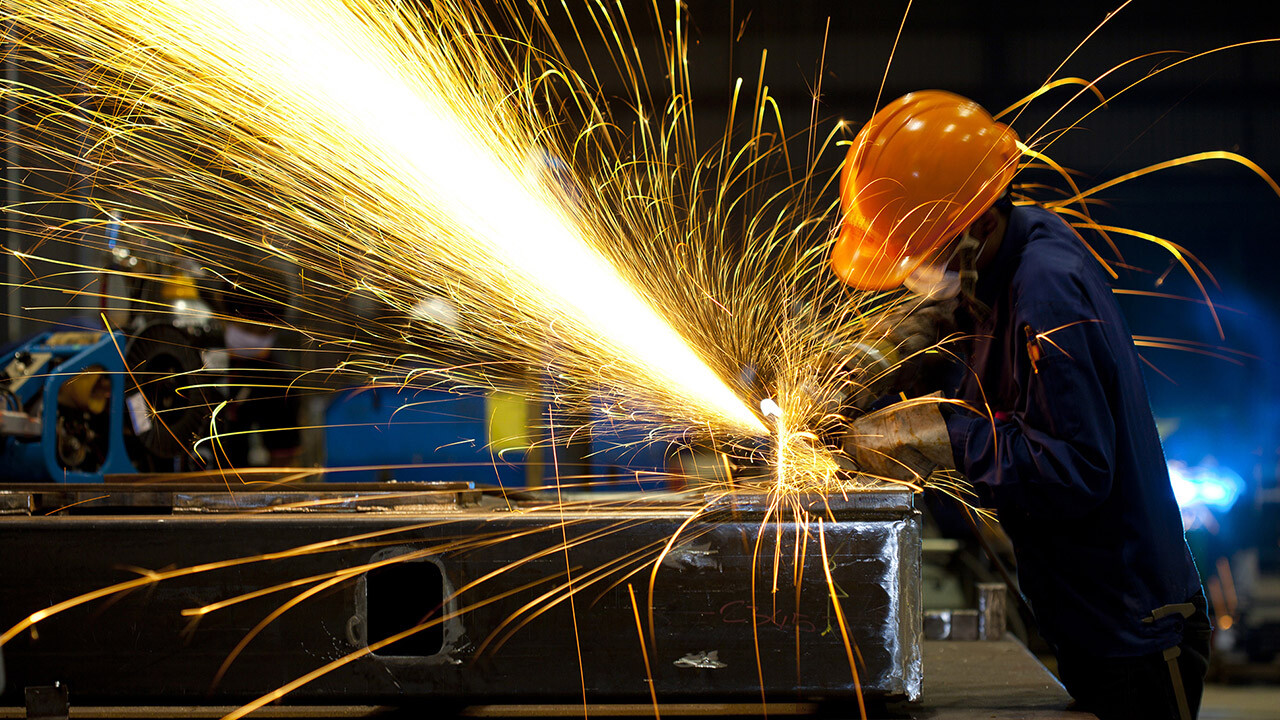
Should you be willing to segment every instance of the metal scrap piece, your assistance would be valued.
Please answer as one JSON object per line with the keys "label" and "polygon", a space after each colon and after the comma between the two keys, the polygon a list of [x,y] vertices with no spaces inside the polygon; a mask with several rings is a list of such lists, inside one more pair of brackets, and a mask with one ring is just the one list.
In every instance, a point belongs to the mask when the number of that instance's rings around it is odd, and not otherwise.
{"label": "metal scrap piece", "polygon": [[662,559],[662,566],[682,571],[691,570],[713,570],[723,572],[723,567],[719,557],[719,550],[713,548],[711,541],[701,543],[691,542],[685,543],[675,548]]}
{"label": "metal scrap piece", "polygon": [[690,653],[672,663],[676,666],[683,668],[716,669],[725,668],[729,666],[725,663],[721,662],[718,657],[718,651],[703,651],[696,653]]}

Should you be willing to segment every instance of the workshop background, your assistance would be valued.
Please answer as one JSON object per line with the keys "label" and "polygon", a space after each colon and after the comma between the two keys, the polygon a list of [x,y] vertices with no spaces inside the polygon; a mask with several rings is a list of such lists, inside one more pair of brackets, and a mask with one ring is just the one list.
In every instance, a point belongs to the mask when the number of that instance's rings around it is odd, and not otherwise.
{"label": "workshop background", "polygon": [[[1107,192],[1097,218],[1146,231],[1183,245],[1209,268],[1217,282],[1209,288],[1226,337],[1220,337],[1206,305],[1165,299],[1121,297],[1135,335],[1179,339],[1195,344],[1192,351],[1146,348],[1149,392],[1184,509],[1185,524],[1217,617],[1215,678],[1224,684],[1210,689],[1201,717],[1278,716],[1276,691],[1245,690],[1243,683],[1280,683],[1280,315],[1280,201],[1258,177],[1232,162],[1208,162],[1158,173]],[[704,147],[721,135],[735,79],[754,87],[767,48],[765,80],[791,133],[807,127],[814,112],[823,136],[837,117],[858,128],[881,103],[914,89],[937,88],[963,93],[995,111],[1021,99],[1070,58],[1057,74],[1092,78],[1131,58],[1149,53],[1103,84],[1113,92],[1148,71],[1186,55],[1275,35],[1280,28],[1271,3],[1131,3],[1094,36],[1076,48],[1115,4],[915,1],[895,46],[905,2],[744,2],[692,4],[689,61],[694,101]],[[1274,44],[1229,49],[1188,63],[1137,86],[1054,143],[1052,157],[1078,173],[1081,186],[1176,157],[1206,150],[1228,150],[1248,157],[1274,176],[1280,173],[1280,47]],[[92,325],[101,308],[97,296],[64,294],[45,283],[5,288],[1,345],[7,349],[52,325]],[[379,446],[323,428],[304,433],[292,461],[304,465],[459,462],[473,457],[430,448],[400,458],[393,446],[414,438],[424,447],[448,443],[422,442],[419,427]],[[397,405],[394,397],[342,392],[305,398],[283,410],[318,428],[389,414]],[[1169,256],[1134,241],[1124,246],[1131,270],[1123,271],[1119,286],[1195,297],[1199,293],[1182,272],[1167,273]],[[449,409],[436,409],[441,436],[483,435],[484,398],[445,398]],[[577,459],[598,474],[616,473],[621,488],[635,467],[659,469],[672,460],[653,448],[643,453]],[[14,146],[5,146],[6,206],[30,199],[18,183],[26,158]],[[1031,107],[1013,126],[1025,135],[1077,90],[1064,87]],[[28,269],[10,253],[4,273],[9,282],[49,272],[50,266],[33,260]],[[58,250],[88,265],[114,262],[87,248]],[[644,21],[637,21],[636,44],[657,51],[660,40]],[[272,447],[246,448],[247,462],[268,464]],[[278,360],[301,367],[316,366],[306,352],[293,352]],[[31,238],[7,232],[9,250],[30,250]],[[1049,125],[1052,129],[1090,105],[1086,97]],[[647,3],[626,3],[634,19],[647,17]],[[622,95],[622,82],[604,73],[605,90]],[[6,78],[27,80],[24,69],[7,62]],[[522,469],[511,469],[502,480],[523,484]],[[603,57],[603,48],[586,44],[586,55]],[[291,298],[281,298],[282,314],[293,313]],[[278,338],[279,349],[296,347],[295,339]],[[379,313],[379,308],[356,306],[352,313]],[[826,157],[833,173],[841,153]],[[813,99],[821,66],[821,96]],[[7,118],[26,110],[6,106]]]}

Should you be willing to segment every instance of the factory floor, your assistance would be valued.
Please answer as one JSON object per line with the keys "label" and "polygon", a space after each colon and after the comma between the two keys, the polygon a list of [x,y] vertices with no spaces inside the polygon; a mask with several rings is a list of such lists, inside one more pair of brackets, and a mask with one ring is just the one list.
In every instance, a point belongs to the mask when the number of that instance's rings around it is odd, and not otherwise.
{"label": "factory floor", "polygon": [[1199,716],[1200,720],[1280,720],[1280,687],[1273,685],[1232,685],[1210,684],[1206,686]]}
{"label": "factory floor", "polygon": [[[1198,718],[1202,720],[1280,720],[1280,685],[1274,681],[1276,674],[1274,665],[1268,666],[1252,666],[1252,674],[1242,676],[1268,679],[1252,682],[1210,682],[1206,684]],[[1056,659],[1051,655],[1041,655],[1037,658],[1052,672],[1056,673]]]}

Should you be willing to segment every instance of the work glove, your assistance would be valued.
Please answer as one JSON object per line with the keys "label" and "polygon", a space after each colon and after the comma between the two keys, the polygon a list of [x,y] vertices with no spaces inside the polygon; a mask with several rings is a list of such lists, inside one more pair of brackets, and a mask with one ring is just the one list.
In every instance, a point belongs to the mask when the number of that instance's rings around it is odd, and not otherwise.
{"label": "work glove", "polygon": [[906,482],[923,483],[933,471],[955,468],[950,440],[940,406],[943,401],[939,396],[926,396],[898,403],[862,417],[851,424],[843,442],[845,452],[861,472],[868,475]]}

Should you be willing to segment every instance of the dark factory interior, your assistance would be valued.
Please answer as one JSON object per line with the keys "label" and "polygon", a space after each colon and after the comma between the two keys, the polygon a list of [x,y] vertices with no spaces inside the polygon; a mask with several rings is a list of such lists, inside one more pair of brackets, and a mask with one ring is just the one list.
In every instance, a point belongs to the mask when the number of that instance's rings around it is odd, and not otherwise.
{"label": "dark factory interior", "polygon": [[815,1],[268,0],[4,0],[3,250],[0,254],[0,718],[463,716],[467,717],[1280,718],[1280,282],[1280,15],[1272,3]]}

